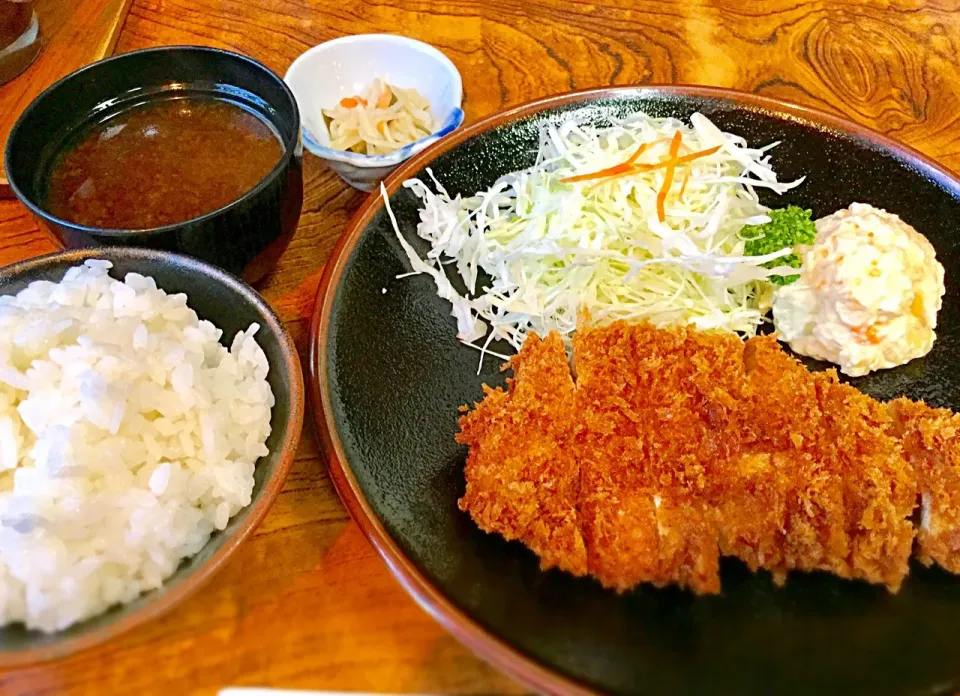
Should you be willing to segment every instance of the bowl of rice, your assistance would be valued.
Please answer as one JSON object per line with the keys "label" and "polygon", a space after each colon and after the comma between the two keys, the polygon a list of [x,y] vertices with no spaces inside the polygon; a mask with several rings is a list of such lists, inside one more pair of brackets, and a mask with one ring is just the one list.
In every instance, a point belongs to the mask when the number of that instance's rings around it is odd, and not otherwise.
{"label": "bowl of rice", "polygon": [[34,662],[61,656],[105,640],[166,611],[209,579],[263,518],[284,482],[300,437],[303,415],[303,382],[295,346],[275,314],[256,292],[237,278],[203,262],[172,253],[132,248],[107,247],[50,254],[0,269],[0,665]]}
{"label": "bowl of rice", "polygon": [[459,128],[463,121],[461,76],[449,58],[433,46],[407,37],[387,34],[366,34],[341,37],[310,48],[293,62],[284,78],[296,98],[301,115],[301,129],[305,148],[322,159],[350,185],[360,190],[371,191],[401,163]]}

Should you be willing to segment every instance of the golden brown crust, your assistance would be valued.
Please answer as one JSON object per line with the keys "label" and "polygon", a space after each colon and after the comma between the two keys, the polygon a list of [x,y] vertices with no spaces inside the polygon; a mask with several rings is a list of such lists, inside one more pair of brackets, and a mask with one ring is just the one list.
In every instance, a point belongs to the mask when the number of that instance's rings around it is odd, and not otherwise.
{"label": "golden brown crust", "polygon": [[641,415],[635,412],[632,397],[640,385],[626,383],[613,386],[604,366],[609,363],[625,364],[634,359],[630,347],[612,342],[605,344],[602,337],[584,334],[577,338],[574,367],[577,373],[577,403],[581,422],[577,439],[581,473],[580,512],[587,549],[589,572],[605,586],[624,591],[643,581],[665,586],[672,580],[671,574],[661,569],[653,474],[645,464],[647,443],[636,435]]}
{"label": "golden brown crust", "polygon": [[945,409],[934,409],[920,402],[898,399],[888,405],[898,433],[901,437],[906,455],[915,468],[921,501],[920,525],[917,532],[918,560],[927,565],[936,563],[953,573],[960,573],[960,415]]}
{"label": "golden brown crust", "polygon": [[[748,374],[742,406],[744,427],[741,436],[742,447],[747,453],[769,455],[774,470],[768,477],[768,495],[776,498],[779,507],[783,508],[781,556],[775,561],[771,560],[764,565],[782,576],[787,570],[825,570],[846,577],[850,575],[846,559],[850,542],[845,531],[841,480],[835,465],[824,453],[821,410],[815,380],[799,363],[785,354],[772,337],[757,337],[746,342],[745,358]],[[744,511],[743,524],[751,522]],[[767,519],[768,529],[776,520]]]}
{"label": "golden brown crust", "polygon": [[645,581],[658,585],[675,583],[701,593],[719,592],[719,555],[716,511],[708,499],[708,483],[715,477],[714,462],[725,458],[730,439],[724,434],[737,397],[729,393],[742,359],[742,342],[728,336],[685,330],[663,332],[646,325],[630,326],[620,322],[606,328],[581,330],[574,341],[578,404],[582,422],[578,443],[581,453],[581,510],[591,572],[606,585],[624,589]]}
{"label": "golden brown crust", "polygon": [[457,441],[470,447],[466,467],[466,492],[459,502],[460,508],[469,512],[480,528],[522,542],[540,556],[543,569],[557,567],[579,576],[587,572],[586,552],[577,517],[577,501],[579,493],[579,466],[571,445],[575,424],[574,387],[567,364],[564,346],[558,335],[554,334],[543,340],[531,335],[513,361],[516,376],[508,382],[508,391],[485,388],[486,397],[472,411],[461,417]]}
{"label": "golden brown crust", "polygon": [[901,442],[893,435],[892,422],[885,406],[850,386],[837,383],[835,372],[814,374],[820,394],[825,442],[823,456],[832,460],[842,483],[845,528],[850,548],[849,564],[851,576],[887,586],[895,592],[909,571],[908,564],[916,532],[910,520],[917,498],[916,478],[913,467],[904,456]]}
{"label": "golden brown crust", "polygon": [[772,337],[758,337],[747,341],[748,363],[754,366],[748,376],[748,408],[755,444],[781,460],[781,469],[786,475],[787,513],[783,569],[825,570],[844,577],[860,578],[897,589],[907,572],[914,531],[909,519],[917,496],[911,465],[903,458],[900,444],[890,431],[891,422],[883,406],[850,386],[839,384],[835,372],[809,373],[800,363],[786,355]]}
{"label": "golden brown crust", "polygon": [[911,519],[919,487],[930,498],[933,523],[921,536],[921,558],[960,572],[960,516],[960,417],[906,402],[890,409],[837,380],[835,372],[810,373],[768,336],[744,342],[732,335],[683,328],[662,330],[619,322],[605,327],[581,329],[574,340],[576,384],[571,380],[560,338],[529,339],[513,364],[517,374],[506,393],[495,389],[464,419],[458,440],[471,446],[467,467],[467,493],[460,502],[481,528],[523,541],[541,557],[543,564],[591,575],[620,592],[644,582],[656,585],[677,584],[698,593],[720,592],[719,555],[737,556],[753,570],[767,569],[781,582],[790,570],[820,570],[884,585],[896,592],[906,574],[915,532]]}

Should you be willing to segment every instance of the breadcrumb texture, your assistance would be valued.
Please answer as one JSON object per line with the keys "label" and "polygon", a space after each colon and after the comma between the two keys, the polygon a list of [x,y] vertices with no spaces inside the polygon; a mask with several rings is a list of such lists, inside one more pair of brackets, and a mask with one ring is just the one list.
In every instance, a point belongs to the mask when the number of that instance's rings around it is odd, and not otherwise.
{"label": "breadcrumb texture", "polygon": [[587,554],[578,519],[577,504],[580,490],[579,467],[573,440],[576,428],[575,387],[568,367],[564,345],[558,334],[552,334],[544,340],[534,337],[526,341],[520,353],[511,360],[516,377],[508,380],[508,391],[484,387],[485,398],[461,419],[457,440],[470,447],[466,467],[467,491],[459,502],[460,508],[469,512],[478,526],[485,531],[498,533],[508,539],[521,541],[539,556],[544,570],[554,566],[580,576],[587,572]]}
{"label": "breadcrumb texture", "polygon": [[936,409],[904,399],[898,399],[890,403],[889,407],[902,440],[906,456],[913,462],[917,475],[921,503],[920,522],[918,526],[918,559],[927,566],[935,563],[954,573],[960,573],[960,416],[945,409]]}
{"label": "breadcrumb texture", "polygon": [[[619,323],[580,330],[574,339],[573,377],[560,336],[530,337],[510,364],[515,372],[506,390],[485,388],[485,398],[461,418],[458,441],[469,446],[465,494],[459,503],[481,529],[524,543],[540,557],[542,566],[593,577],[621,593],[641,583],[682,586],[700,595],[720,592],[719,558],[737,557],[753,571],[767,570],[781,583],[791,570],[825,571],[898,590],[906,574],[916,537],[919,560],[960,573],[960,416],[903,399],[885,405],[838,381],[835,371],[811,373],[783,351],[772,336],[743,341],[730,334]],[[923,502],[919,525],[913,518],[918,499]]]}

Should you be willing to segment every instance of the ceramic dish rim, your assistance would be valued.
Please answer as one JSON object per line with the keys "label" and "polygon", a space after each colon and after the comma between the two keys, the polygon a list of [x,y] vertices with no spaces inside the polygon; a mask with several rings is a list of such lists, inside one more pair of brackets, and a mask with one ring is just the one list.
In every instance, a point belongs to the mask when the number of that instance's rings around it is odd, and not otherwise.
{"label": "ceramic dish rim", "polygon": [[380,155],[368,155],[338,150],[322,145],[307,127],[301,114],[301,130],[305,147],[313,154],[320,158],[364,169],[394,167],[458,129],[464,121],[462,76],[449,57],[432,44],[399,34],[385,33],[366,33],[344,36],[314,45],[296,57],[283,76],[283,81],[293,90],[287,81],[293,72],[307,62],[308,56],[319,54],[335,45],[357,43],[374,40],[390,44],[409,46],[436,60],[454,79],[455,93],[451,112],[437,131],[392,152]]}
{"label": "ceramic dish rim", "polygon": [[[313,408],[314,421],[336,490],[363,533],[407,593],[446,630],[478,656],[524,684],[545,693],[584,695],[598,693],[593,689],[551,669],[495,635],[444,595],[408,557],[390,535],[372,509],[347,462],[332,413],[327,372],[328,365],[327,340],[334,297],[347,263],[367,225],[383,206],[382,193],[368,197],[347,225],[325,266],[318,289],[311,323],[309,361],[310,383],[308,392]],[[631,94],[649,93],[671,96],[722,100],[737,108],[753,108],[783,117],[788,116],[861,138],[922,168],[926,174],[948,181],[956,188],[960,188],[960,176],[913,148],[841,116],[779,99],[727,88],[690,85],[637,84],[575,91],[534,100],[489,116],[453,134],[409,160],[387,177],[383,183],[388,196],[396,192],[404,181],[459,144],[496,127],[557,107]]]}
{"label": "ceramic dish rim", "polygon": [[319,158],[334,162],[345,164],[361,169],[373,169],[395,167],[457,130],[462,125],[465,116],[461,107],[457,106],[451,112],[446,122],[439,130],[389,153],[380,155],[366,155],[338,150],[321,145],[306,125],[301,124],[301,129],[304,145],[308,151]]}
{"label": "ceramic dish rim", "polygon": [[168,612],[207,583],[260,524],[278,496],[293,463],[301,435],[305,409],[304,380],[297,350],[292,338],[276,313],[263,297],[245,282],[228,272],[200,260],[179,253],[132,247],[105,246],[61,251],[29,258],[0,268],[5,276],[39,269],[52,262],[71,259],[81,262],[89,258],[119,254],[123,257],[162,259],[190,267],[248,297],[264,317],[265,328],[277,334],[283,360],[287,363],[291,376],[289,384],[290,416],[281,438],[280,452],[273,475],[266,481],[259,499],[251,503],[244,521],[205,562],[201,563],[185,580],[147,603],[141,608],[98,629],[40,647],[5,653],[0,652],[0,668],[23,667],[56,659],[99,645]]}

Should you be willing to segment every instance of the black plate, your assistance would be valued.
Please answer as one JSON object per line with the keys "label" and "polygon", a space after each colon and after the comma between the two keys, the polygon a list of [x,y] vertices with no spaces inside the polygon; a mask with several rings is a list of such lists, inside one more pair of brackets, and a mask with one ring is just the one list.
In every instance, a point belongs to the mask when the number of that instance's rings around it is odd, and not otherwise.
{"label": "black plate", "polygon": [[[358,214],[327,267],[326,294],[318,305],[313,353],[314,395],[325,411],[317,421],[326,438],[335,481],[349,508],[401,581],[444,625],[481,655],[542,690],[658,694],[937,694],[960,688],[960,578],[915,564],[900,594],[823,574],[792,574],[785,588],[777,589],[767,573],[752,574],[736,561],[723,562],[721,596],[697,599],[683,590],[643,587],[622,596],[556,571],[540,572],[536,557],[521,545],[481,532],[455,504],[463,492],[465,449],[454,442],[459,406],[481,399],[481,383],[502,384],[499,366],[488,360],[477,377],[477,352],[458,343],[449,304],[438,298],[428,276],[395,279],[410,268],[376,196]],[[767,204],[802,204],[819,217],[859,201],[895,212],[929,238],[946,270],[947,293],[934,348],[926,358],[852,382],[880,400],[904,395],[940,406],[960,408],[960,376],[954,362],[960,345],[960,303],[955,301],[960,270],[960,184],[951,175],[907,148],[839,119],[767,99],[703,88],[631,88],[566,96],[533,104],[477,125],[409,163],[388,182],[391,204],[404,234],[422,254],[428,246],[416,237],[417,199],[399,183],[429,166],[451,193],[473,194],[506,172],[533,164],[539,123],[573,115],[595,122],[640,109],[656,115],[686,118],[695,110],[706,114],[722,128],[758,145],[780,140],[772,159],[781,181],[806,176],[806,182],[783,197],[767,196]]]}

